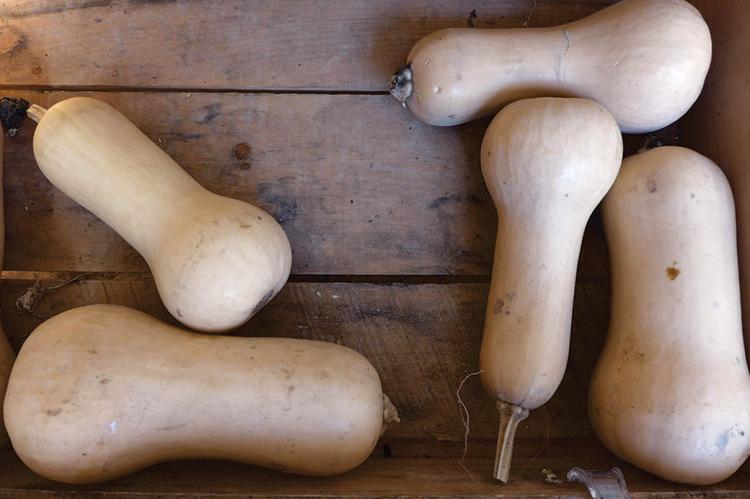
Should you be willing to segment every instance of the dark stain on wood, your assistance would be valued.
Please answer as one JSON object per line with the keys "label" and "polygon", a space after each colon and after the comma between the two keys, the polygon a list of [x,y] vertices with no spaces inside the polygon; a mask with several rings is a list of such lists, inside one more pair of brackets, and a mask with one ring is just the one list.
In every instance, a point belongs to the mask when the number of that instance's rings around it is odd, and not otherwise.
{"label": "dark stain on wood", "polygon": [[279,224],[284,225],[294,221],[298,215],[300,208],[296,199],[277,193],[277,184],[265,182],[257,184],[258,195],[261,200],[269,205],[269,210]]}
{"label": "dark stain on wood", "polygon": [[221,103],[213,103],[202,108],[199,112],[201,116],[194,121],[199,124],[208,124],[212,122],[215,118],[221,114]]}

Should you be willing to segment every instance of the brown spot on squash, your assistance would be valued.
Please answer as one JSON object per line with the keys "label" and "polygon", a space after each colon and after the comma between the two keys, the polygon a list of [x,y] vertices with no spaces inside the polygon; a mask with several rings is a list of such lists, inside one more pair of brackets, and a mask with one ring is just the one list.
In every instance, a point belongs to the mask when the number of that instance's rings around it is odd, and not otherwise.
{"label": "brown spot on squash", "polygon": [[671,266],[666,268],[666,274],[669,280],[674,280],[679,276],[680,272],[680,270],[673,266]]}
{"label": "brown spot on squash", "polygon": [[497,299],[495,302],[493,309],[493,313],[497,314],[501,313],[504,305],[504,301],[501,299]]}
{"label": "brown spot on squash", "polygon": [[47,415],[52,417],[56,416],[62,412],[62,408],[58,408],[51,410],[47,410],[46,413]]}
{"label": "brown spot on squash", "polygon": [[647,181],[647,189],[649,193],[654,193],[658,191],[658,186],[656,180],[653,178],[649,178]]}
{"label": "brown spot on squash", "polygon": [[98,382],[101,384],[108,384],[110,381],[110,379],[108,378],[103,378]]}

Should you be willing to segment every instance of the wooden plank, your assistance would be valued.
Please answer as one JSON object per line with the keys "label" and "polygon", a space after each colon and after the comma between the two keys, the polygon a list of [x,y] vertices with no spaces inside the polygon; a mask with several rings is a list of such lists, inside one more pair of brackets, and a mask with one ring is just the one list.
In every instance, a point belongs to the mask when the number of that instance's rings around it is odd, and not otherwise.
{"label": "wooden plank", "polygon": [[[489,275],[497,221],[494,208],[480,174],[478,152],[487,120],[455,128],[436,128],[420,123],[387,96],[105,92],[89,93],[118,107],[208,189],[259,205],[273,214],[283,225],[294,248],[293,274],[393,275]],[[137,253],[99,220],[50,185],[35,165],[31,143],[34,123],[27,121],[17,136],[7,140],[5,188],[7,229],[6,269],[61,271],[144,271],[148,268]],[[607,272],[606,250],[599,222],[594,223],[585,240],[580,275],[600,276]],[[44,106],[77,94],[62,92],[18,92],[23,97]],[[238,160],[232,150],[241,142],[253,148],[248,159]]]}
{"label": "wooden plank", "polygon": [[[487,284],[447,284],[387,285],[343,283],[289,283],[273,301],[236,333],[242,335],[296,337],[335,342],[349,346],[364,354],[380,373],[384,389],[400,411],[402,423],[391,428],[386,435],[386,442],[402,439],[421,439],[462,443],[465,434],[455,393],[460,382],[477,367],[487,288]],[[519,432],[520,438],[575,437],[591,435],[586,409],[586,397],[590,373],[606,332],[609,306],[605,280],[580,283],[574,314],[571,365],[558,393],[548,404],[532,413]],[[140,274],[84,277],[73,283],[47,292],[32,314],[19,311],[15,302],[34,281],[6,272],[2,284],[3,323],[12,344],[17,350],[27,335],[44,319],[73,307],[96,303],[112,303],[134,307],[174,324],[160,301],[152,281]],[[498,419],[494,406],[481,387],[477,376],[468,379],[460,394],[470,413],[470,436],[472,440],[495,439]],[[67,281],[72,276],[67,275],[42,275],[40,286],[44,288]]]}
{"label": "wooden plank", "polygon": [[726,173],[733,190],[738,224],[738,237],[745,331],[749,331],[748,326],[750,318],[750,178],[747,173],[750,161],[750,67],[747,63],[750,58],[750,31],[746,22],[750,17],[750,2],[742,0],[727,0],[719,3],[708,0],[694,0],[704,16],[712,33],[713,55],[711,67],[701,96],[693,108],[683,120],[683,143],[713,159]]}
{"label": "wooden plank", "polygon": [[[188,461],[160,464],[126,477],[108,483],[88,486],[68,486],[48,481],[33,474],[9,451],[0,451],[0,497],[26,498],[31,497],[159,497],[308,497],[466,497],[479,498],[502,497],[589,497],[583,484],[564,482],[565,473],[573,466],[595,469],[607,469],[618,465],[623,471],[633,498],[741,497],[749,494],[750,466],[745,465],[731,478],[717,485],[696,487],[673,484],[656,478],[629,465],[611,455],[594,439],[550,441],[548,453],[537,455],[518,455],[513,463],[510,484],[502,485],[490,478],[491,460],[484,458],[468,458],[462,463],[455,459],[425,458],[372,457],[358,468],[341,476],[328,478],[297,477],[238,463],[202,461]],[[562,483],[551,483],[543,469],[555,473]]]}
{"label": "wooden plank", "polygon": [[0,4],[0,66],[0,85],[95,86],[213,89],[285,89],[367,91],[385,91],[391,74],[403,64],[410,49],[419,38],[440,28],[457,26],[506,27],[554,25],[577,19],[615,2],[611,0],[471,0],[421,0],[406,2],[395,0],[328,0],[320,3],[298,0],[280,2],[232,0],[210,3],[186,0],[161,2],[112,0],[27,0]]}

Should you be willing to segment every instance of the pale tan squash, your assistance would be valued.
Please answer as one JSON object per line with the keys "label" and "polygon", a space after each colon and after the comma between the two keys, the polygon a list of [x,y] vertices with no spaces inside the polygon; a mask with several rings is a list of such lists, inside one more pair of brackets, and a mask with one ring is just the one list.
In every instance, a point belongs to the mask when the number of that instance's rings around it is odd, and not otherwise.
{"label": "pale tan squash", "polygon": [[250,204],[211,193],[201,186],[122,114],[106,103],[92,98],[76,97],[59,102],[45,112],[34,105],[29,114],[39,121],[34,137],[34,153],[40,169],[55,186],[100,218],[132,245],[146,260],[153,273],[159,292],[169,312],[182,323],[192,328],[208,332],[224,331],[243,324],[279,291],[289,275],[291,263],[291,248],[283,230],[269,214]]}
{"label": "pale tan squash", "polygon": [[750,454],[750,379],[744,351],[741,321],[734,206],[731,189],[723,173],[712,161],[695,152],[680,147],[663,147],[627,158],[611,192],[604,198],[603,213],[612,269],[612,308],[608,337],[592,379],[590,395],[590,417],[595,430],[607,447],[624,459],[667,480],[696,484],[716,483],[732,474]]}
{"label": "pale tan squash", "polygon": [[195,334],[175,328],[130,308],[110,305],[93,305],[67,311],[41,324],[24,343],[11,375],[5,403],[5,421],[14,449],[27,466],[44,477],[68,483],[88,483],[108,480],[164,460],[203,458],[235,460],[306,475],[335,475],[352,469],[367,458],[388,421],[397,420],[394,409],[382,393],[378,373],[364,357],[349,348],[330,343],[296,339],[233,337]]}
{"label": "pale tan squash", "polygon": [[481,379],[488,394],[497,400],[501,418],[494,477],[507,482],[515,428],[528,412],[549,400],[561,382],[567,361],[576,270],[584,228],[592,212],[614,181],[622,158],[622,139],[616,123],[609,113],[593,101],[583,99],[540,98],[519,101],[504,108],[491,123],[484,137],[481,152],[482,172],[498,213],[498,230],[480,359]]}
{"label": "pale tan squash", "polygon": [[711,59],[711,38],[708,28],[698,11],[685,0],[624,0],[583,19],[562,26],[543,28],[493,29],[453,28],[431,33],[416,44],[407,58],[407,66],[393,77],[392,93],[406,104],[418,118],[430,124],[445,126],[463,123],[494,113],[502,106],[517,99],[540,96],[573,96],[590,98],[600,103],[615,117],[623,132],[645,132],[662,128],[674,122],[688,110],[700,93]]}

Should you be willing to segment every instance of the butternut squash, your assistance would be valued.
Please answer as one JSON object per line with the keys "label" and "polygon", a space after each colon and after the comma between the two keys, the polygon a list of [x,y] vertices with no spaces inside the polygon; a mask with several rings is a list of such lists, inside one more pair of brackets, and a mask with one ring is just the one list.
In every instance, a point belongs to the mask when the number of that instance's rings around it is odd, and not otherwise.
{"label": "butternut squash", "polygon": [[419,119],[433,125],[448,126],[467,122],[496,112],[502,106],[517,99],[541,96],[573,96],[593,99],[608,109],[625,133],[641,133],[663,128],[680,118],[696,100],[702,88],[711,59],[711,37],[707,26],[699,12],[685,0],[623,0],[586,18],[560,26],[545,28],[495,29],[452,28],[435,32],[421,39],[412,49],[407,59],[407,65],[392,78],[392,94],[407,105]]}
{"label": "butternut squash", "polygon": [[667,480],[694,484],[706,484],[721,481],[733,473],[750,455],[750,378],[744,352],[741,319],[734,204],[731,189],[723,173],[710,159],[681,147],[662,147],[625,159],[619,176],[603,205],[603,215],[612,268],[612,309],[608,336],[591,381],[589,408],[593,428],[608,448],[622,458]]}
{"label": "butternut squash", "polygon": [[507,482],[516,425],[528,416],[528,411],[546,403],[560,384],[567,361],[576,270],[584,228],[592,212],[614,181],[622,159],[622,139],[616,123],[609,113],[595,102],[584,99],[538,98],[515,102],[502,110],[491,123],[485,134],[481,149],[482,172],[498,213],[498,229],[480,358],[481,379],[488,394],[496,399],[501,418],[494,476]]}
{"label": "butternut squash", "polygon": [[211,193],[199,184],[123,115],[108,104],[92,98],[76,97],[59,102],[46,111],[36,106],[29,108],[29,115],[38,121],[33,142],[34,155],[42,172],[56,187],[104,221],[127,241],[144,257],[152,271],[160,295],[170,313],[182,323],[194,329],[209,332],[228,330],[244,323],[279,291],[288,278],[291,264],[291,249],[284,231],[269,214],[250,204]]}
{"label": "butternut squash", "polygon": [[226,459],[256,464],[293,473],[318,476],[339,474],[356,467],[369,456],[386,423],[397,419],[392,405],[382,393],[378,373],[364,357],[349,348],[330,343],[286,338],[246,338],[196,334],[172,327],[140,312],[122,306],[94,305],[66,311],[42,323],[24,343],[11,375],[5,403],[5,421],[15,452],[33,471],[50,479],[68,483],[91,483],[112,479],[161,461],[191,458]]}

